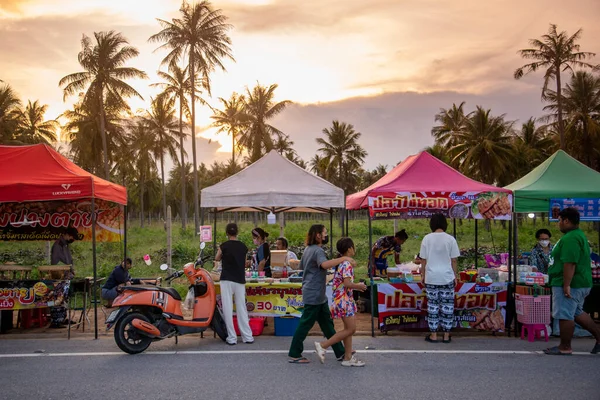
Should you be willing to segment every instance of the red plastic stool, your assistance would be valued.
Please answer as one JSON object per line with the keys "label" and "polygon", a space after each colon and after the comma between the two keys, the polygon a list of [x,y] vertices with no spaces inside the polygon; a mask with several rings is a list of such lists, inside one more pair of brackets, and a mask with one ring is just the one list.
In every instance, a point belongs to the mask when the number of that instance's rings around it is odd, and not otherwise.
{"label": "red plastic stool", "polygon": [[521,339],[524,339],[525,334],[525,330],[527,330],[527,337],[529,342],[533,342],[537,339],[541,339],[541,332],[543,331],[545,335],[545,341],[547,342],[549,341],[547,329],[546,325],[542,324],[522,324],[521,335]]}
{"label": "red plastic stool", "polygon": [[33,326],[42,327],[46,324],[47,320],[45,310],[41,308],[32,309],[20,310],[21,318],[21,328],[26,329],[32,328]]}

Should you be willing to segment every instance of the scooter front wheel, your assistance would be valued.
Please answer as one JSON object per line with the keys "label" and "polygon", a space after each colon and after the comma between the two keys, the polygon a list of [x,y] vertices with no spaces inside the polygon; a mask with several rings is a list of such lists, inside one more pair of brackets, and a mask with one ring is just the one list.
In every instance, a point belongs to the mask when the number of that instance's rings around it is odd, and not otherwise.
{"label": "scooter front wheel", "polygon": [[131,324],[134,319],[139,319],[148,322],[150,322],[146,316],[137,312],[129,312],[119,320],[115,328],[114,333],[115,342],[122,351],[131,354],[137,354],[146,350],[149,346],[152,340],[151,338],[142,334]]}

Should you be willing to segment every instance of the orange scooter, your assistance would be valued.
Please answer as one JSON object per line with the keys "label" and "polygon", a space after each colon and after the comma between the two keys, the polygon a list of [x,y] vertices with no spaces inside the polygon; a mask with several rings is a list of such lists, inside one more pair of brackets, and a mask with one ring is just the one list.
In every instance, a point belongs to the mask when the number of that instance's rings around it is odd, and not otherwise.
{"label": "orange scooter", "polygon": [[[205,246],[204,242],[200,244],[201,252],[196,262],[186,264],[182,270],[174,272],[164,279],[168,282],[185,275],[190,283],[190,289],[194,291],[194,297],[193,316],[191,320],[185,320],[182,315],[181,306],[182,299],[178,292],[173,288],[137,286],[124,286],[120,294],[113,302],[113,307],[119,308],[110,314],[106,321],[108,331],[115,325],[114,336],[116,343],[120,349],[129,354],[136,354],[145,351],[152,342],[182,335],[204,332],[209,326],[224,341],[227,336],[227,330],[216,301],[216,294],[213,281],[208,272],[202,267],[209,257],[202,257],[202,253]],[[167,270],[168,266],[163,264],[160,270]]]}

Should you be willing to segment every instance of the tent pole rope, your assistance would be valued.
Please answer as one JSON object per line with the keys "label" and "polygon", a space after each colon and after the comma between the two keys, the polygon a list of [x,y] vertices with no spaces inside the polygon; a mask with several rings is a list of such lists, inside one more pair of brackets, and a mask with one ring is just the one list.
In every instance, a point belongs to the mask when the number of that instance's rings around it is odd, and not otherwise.
{"label": "tent pole rope", "polygon": [[94,311],[94,335],[95,339],[98,339],[98,310],[97,287],[97,268],[96,245],[96,218],[95,199],[93,196],[91,200],[92,220],[92,240],[93,262],[93,289]]}
{"label": "tent pole rope", "polygon": [[370,212],[368,212],[368,218],[369,240],[369,245],[368,249],[369,253],[369,257],[368,268],[370,280],[371,315],[371,325],[372,337],[375,337],[374,318],[375,299],[374,296],[374,284],[372,268],[372,228]]}
{"label": "tent pole rope", "polygon": [[[517,278],[517,268],[516,268],[518,261],[518,214],[513,213],[512,217],[513,225],[513,260],[514,266],[513,271],[513,282],[515,286],[515,290],[516,292]],[[514,330],[515,338],[518,334],[518,323],[515,317],[514,324]]]}

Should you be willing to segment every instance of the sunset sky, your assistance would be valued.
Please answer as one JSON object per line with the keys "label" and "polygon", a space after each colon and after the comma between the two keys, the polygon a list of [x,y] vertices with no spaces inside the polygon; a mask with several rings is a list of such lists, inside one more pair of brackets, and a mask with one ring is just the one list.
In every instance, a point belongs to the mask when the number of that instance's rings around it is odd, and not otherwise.
{"label": "sunset sky", "polygon": [[[453,0],[325,0],[228,0],[213,2],[229,19],[234,28],[230,33],[236,62],[226,62],[227,72],[213,75],[213,106],[219,96],[228,98],[233,91],[241,92],[259,82],[265,85],[278,83],[277,100],[291,99],[295,104],[274,120],[273,124],[291,137],[300,156],[308,161],[317,149],[315,140],[334,118],[350,123],[363,135],[361,143],[368,152],[366,167],[373,168],[380,163],[391,167],[410,154],[416,153],[432,143],[430,132],[435,112],[465,100],[469,111],[480,105],[492,109],[493,114],[507,114],[507,119],[523,121],[530,117],[543,115],[540,93],[542,72],[516,82],[512,76],[514,69],[524,63],[516,51],[527,46],[527,40],[546,33],[550,22],[571,33],[583,27],[582,50],[600,53],[600,1],[596,0],[499,0],[493,1]],[[181,2],[176,0],[0,0],[0,78],[14,87],[24,101],[38,99],[49,106],[48,119],[55,118],[73,103],[74,98],[64,102],[58,82],[61,77],[81,69],[77,61],[82,34],[92,35],[94,31],[120,31],[142,54],[129,64],[145,71],[151,79],[130,82],[146,100],[131,100],[132,109],[146,108],[155,91],[148,86],[157,81],[156,72],[165,53],[154,51],[158,45],[147,43],[148,37],[161,29],[155,18],[168,19],[176,16]],[[199,160],[208,163],[230,157],[230,138],[219,135],[218,142],[198,141]],[[208,110],[202,108],[195,123],[204,128],[210,123]],[[214,137],[212,129],[199,133],[206,139]]]}

